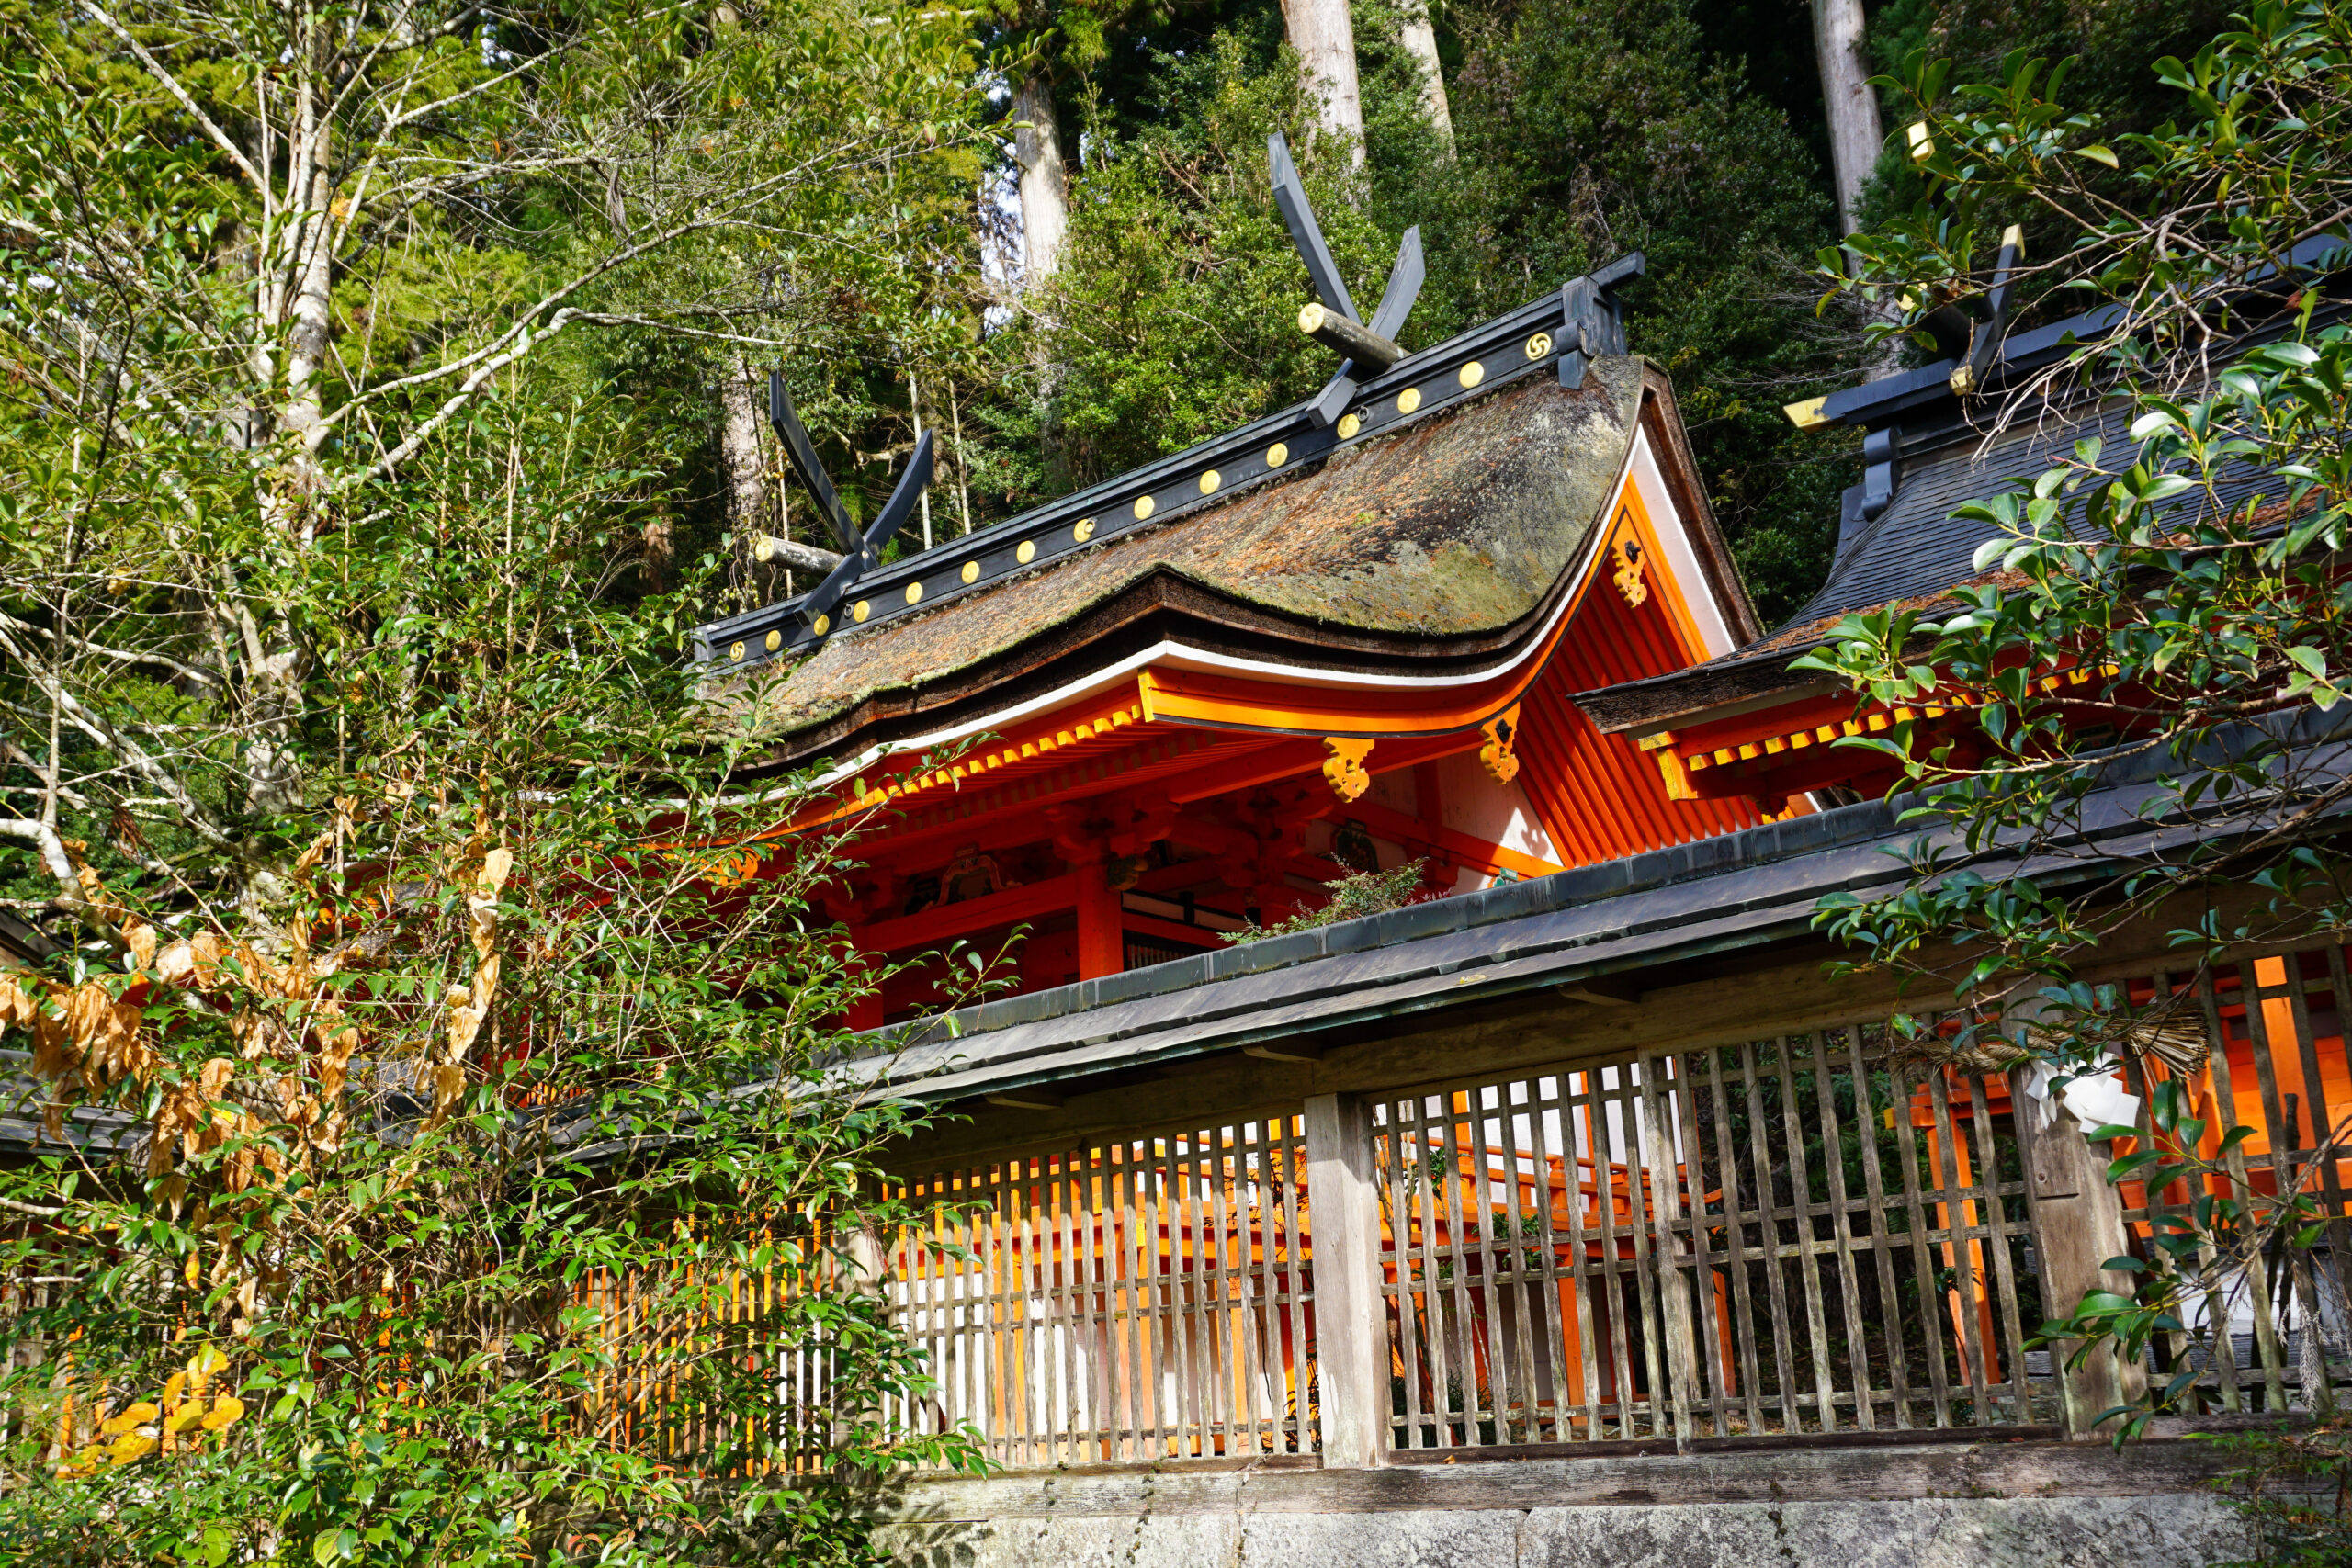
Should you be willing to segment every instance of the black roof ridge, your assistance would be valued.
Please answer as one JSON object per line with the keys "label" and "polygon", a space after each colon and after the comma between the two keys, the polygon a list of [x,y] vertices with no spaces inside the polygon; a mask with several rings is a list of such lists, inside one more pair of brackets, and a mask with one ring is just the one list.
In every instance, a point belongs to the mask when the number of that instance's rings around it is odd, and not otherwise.
{"label": "black roof ridge", "polygon": [[[1361,425],[1351,436],[1313,426],[1311,396],[1193,446],[876,568],[859,578],[835,615],[846,617],[849,602],[864,598],[872,607],[862,631],[990,589],[1015,574],[1042,568],[1090,545],[1169,524],[1301,471],[1336,453],[1454,410],[1557,366],[1577,351],[1566,288],[1559,287],[1397,361],[1387,370],[1361,383],[1348,407]],[[808,650],[822,644],[797,624],[797,596],[703,624],[692,632],[695,659],[718,672],[748,669],[775,653]],[[1277,435],[1291,451],[1279,469],[1262,463],[1261,446]],[[1429,378],[1454,378],[1474,360],[1482,367],[1476,382],[1435,389]],[[1211,468],[1223,479],[1214,491],[1194,493],[1188,480]],[[967,558],[986,562],[974,582],[958,581],[959,564]],[[1396,407],[1396,393],[1417,388],[1421,400],[1409,413]],[[1133,518],[1131,503],[1149,496],[1153,503],[1148,517]],[[763,639],[771,631],[781,634],[777,650],[765,649]],[[1070,525],[1091,522],[1085,538],[1074,538]],[[917,600],[899,602],[910,585],[921,585]],[[1035,547],[1028,559],[1016,558],[1016,546]],[[741,659],[729,657],[736,642],[744,648]],[[828,636],[851,631],[839,625]]]}

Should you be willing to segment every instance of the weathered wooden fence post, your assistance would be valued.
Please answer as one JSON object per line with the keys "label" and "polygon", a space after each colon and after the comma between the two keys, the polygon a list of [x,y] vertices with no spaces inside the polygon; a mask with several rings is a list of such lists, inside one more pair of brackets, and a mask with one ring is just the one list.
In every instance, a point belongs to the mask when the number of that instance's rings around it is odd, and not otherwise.
{"label": "weathered wooden fence post", "polygon": [[[884,1296],[888,1290],[889,1242],[870,1220],[854,1216],[843,1229],[841,1269],[833,1287],[845,1296]],[[831,1399],[831,1386],[839,1374],[832,1352],[828,1352],[820,1376],[812,1378],[806,1396],[833,1409],[833,1443],[847,1442],[851,1427],[856,1423],[911,1414],[906,1411],[891,1411],[887,1404],[841,1408]]]}
{"label": "weathered wooden fence post", "polygon": [[[2012,1102],[2025,1149],[2030,1203],[2045,1313],[2053,1317],[2072,1312],[2086,1292],[2102,1290],[2128,1296],[2135,1289],[2132,1275],[2101,1269],[2102,1262],[2128,1252],[2128,1236],[2118,1190],[2106,1179],[2106,1159],[2089,1144],[2075,1116],[2061,1107],[2051,1123],[2041,1122],[2041,1102],[2026,1092],[2023,1069],[2012,1075]],[[2075,1437],[2091,1437],[2102,1413],[2137,1398],[2145,1391],[2145,1368],[2121,1359],[2111,1344],[2096,1348],[2078,1370],[2067,1366],[2080,1342],[2064,1340],[2052,1348],[2053,1371],[2061,1380],[2068,1431]]]}
{"label": "weathered wooden fence post", "polygon": [[1366,1468],[1377,1464],[1387,1448],[1390,1404],[1389,1344],[1382,1287],[1378,1183],[1371,1107],[1363,1097],[1328,1094],[1307,1098],[1304,1109],[1322,1460],[1325,1468]]}

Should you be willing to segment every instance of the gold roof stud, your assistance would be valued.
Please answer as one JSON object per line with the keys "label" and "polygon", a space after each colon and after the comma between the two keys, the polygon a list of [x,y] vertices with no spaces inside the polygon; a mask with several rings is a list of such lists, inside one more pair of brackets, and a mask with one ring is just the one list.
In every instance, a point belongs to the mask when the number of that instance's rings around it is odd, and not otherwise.
{"label": "gold roof stud", "polygon": [[1397,394],[1396,406],[1399,415],[1409,415],[1419,409],[1422,400],[1421,392],[1416,388],[1407,388]]}
{"label": "gold roof stud", "polygon": [[871,612],[870,601],[860,600],[854,605],[852,614],[854,622],[861,625],[866,621]]}
{"label": "gold roof stud", "polygon": [[968,560],[961,567],[960,579],[966,584],[969,584],[977,581],[980,573],[979,563],[976,560]]}
{"label": "gold roof stud", "polygon": [[1015,552],[1017,563],[1026,564],[1035,558],[1035,541],[1023,540],[1018,546]]}
{"label": "gold roof stud", "polygon": [[1538,332],[1528,338],[1523,346],[1524,356],[1530,361],[1539,360],[1552,351],[1554,340],[1549,333]]}
{"label": "gold roof stud", "polygon": [[1198,486],[1200,492],[1204,495],[1215,493],[1221,484],[1221,476],[1218,470],[1212,468],[1204,471],[1199,478]]}
{"label": "gold roof stud", "polygon": [[909,583],[905,591],[905,602],[910,605],[919,603],[922,596],[922,585],[918,581]]}
{"label": "gold roof stud", "polygon": [[780,629],[771,629],[766,635],[764,641],[765,649],[772,653],[777,651],[782,644],[782,635]]}
{"label": "gold roof stud", "polygon": [[1147,519],[1152,515],[1155,509],[1155,502],[1150,495],[1137,497],[1133,506],[1133,514],[1138,520]]}
{"label": "gold roof stud", "polygon": [[1286,443],[1276,442],[1265,453],[1265,461],[1268,468],[1278,468],[1286,463],[1290,455]]}
{"label": "gold roof stud", "polygon": [[1091,540],[1095,529],[1095,519],[1086,518],[1079,521],[1072,528],[1072,536],[1075,543],[1083,544]]}
{"label": "gold roof stud", "polygon": [[820,615],[812,625],[812,632],[815,637],[821,637],[829,634],[831,625],[829,615]]}
{"label": "gold roof stud", "polygon": [[1348,412],[1340,418],[1337,425],[1337,434],[1341,440],[1350,439],[1356,435],[1361,428],[1361,419],[1355,412]]}
{"label": "gold roof stud", "polygon": [[1484,367],[1480,362],[1474,360],[1464,365],[1458,373],[1459,384],[1465,389],[1476,388],[1484,378]]}
{"label": "gold roof stud", "polygon": [[731,660],[740,662],[746,657],[746,645],[740,640],[733,643],[729,649],[729,657]]}

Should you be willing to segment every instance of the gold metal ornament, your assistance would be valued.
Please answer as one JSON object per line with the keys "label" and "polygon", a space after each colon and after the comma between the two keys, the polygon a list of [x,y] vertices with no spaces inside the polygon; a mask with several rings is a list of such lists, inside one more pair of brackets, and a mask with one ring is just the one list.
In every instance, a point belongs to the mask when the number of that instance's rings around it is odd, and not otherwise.
{"label": "gold metal ornament", "polygon": [[1361,428],[1361,419],[1355,412],[1349,412],[1341,417],[1337,425],[1337,432],[1340,438],[1343,440],[1350,439],[1356,435]]}
{"label": "gold metal ornament", "polygon": [[764,645],[766,650],[772,653],[779,650],[783,638],[779,629],[772,629],[765,635]]}
{"label": "gold metal ornament", "polygon": [[819,615],[812,626],[812,632],[816,637],[822,637],[830,633],[831,624],[830,615]]}
{"label": "gold metal ornament", "polygon": [[1139,520],[1148,519],[1155,511],[1155,503],[1151,496],[1146,495],[1136,499],[1133,506],[1133,515]]}
{"label": "gold metal ornament", "polygon": [[1345,738],[1326,738],[1323,743],[1330,753],[1321,770],[1335,796],[1342,803],[1353,803],[1368,790],[1372,778],[1363,762],[1375,745],[1374,739]]}
{"label": "gold metal ornament", "polygon": [[1204,471],[1198,479],[1198,488],[1203,495],[1214,493],[1221,485],[1221,476],[1217,470],[1213,468]]}
{"label": "gold metal ornament", "polygon": [[1080,544],[1090,541],[1095,528],[1095,520],[1091,518],[1080,520],[1072,528],[1072,536],[1074,541]]}
{"label": "gold metal ornament", "polygon": [[1396,400],[1397,412],[1401,415],[1410,414],[1419,408],[1422,399],[1419,390],[1414,388],[1407,388],[1399,393]]}
{"label": "gold metal ornament", "polygon": [[977,581],[980,573],[980,566],[976,560],[964,562],[960,574],[961,580],[965,584],[969,584]]}
{"label": "gold metal ornament", "polygon": [[1290,454],[1286,444],[1278,442],[1272,445],[1268,450],[1265,456],[1265,461],[1268,468],[1278,468],[1287,462]]}
{"label": "gold metal ornament", "polygon": [[905,602],[910,605],[919,603],[922,596],[922,588],[921,582],[910,582],[905,591]]}
{"label": "gold metal ornament", "polygon": [[1034,541],[1023,540],[1016,547],[1016,561],[1022,564],[1026,564],[1034,558],[1035,552],[1035,546]]}
{"label": "gold metal ornament", "polygon": [[734,661],[741,661],[746,657],[746,648],[744,643],[740,640],[731,645],[729,651],[729,659]]}
{"label": "gold metal ornament", "polygon": [[1463,366],[1458,374],[1459,384],[1465,389],[1475,388],[1483,380],[1484,369],[1482,363],[1474,360]]}
{"label": "gold metal ornament", "polygon": [[1539,332],[1528,338],[1524,346],[1525,357],[1531,361],[1537,360],[1551,352],[1554,343],[1552,336],[1548,333]]}
{"label": "gold metal ornament", "polygon": [[854,622],[861,624],[866,621],[871,612],[870,601],[861,600],[854,604],[852,614]]}

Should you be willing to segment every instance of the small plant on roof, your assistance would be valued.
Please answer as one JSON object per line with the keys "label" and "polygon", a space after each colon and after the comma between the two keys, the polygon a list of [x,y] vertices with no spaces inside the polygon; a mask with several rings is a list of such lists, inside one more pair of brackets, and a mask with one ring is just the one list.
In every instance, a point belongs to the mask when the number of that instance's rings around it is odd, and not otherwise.
{"label": "small plant on roof", "polygon": [[1426,861],[1417,859],[1387,871],[1371,870],[1343,877],[1327,885],[1330,897],[1325,905],[1269,926],[1251,923],[1223,935],[1227,942],[1238,944],[1297,932],[1390,911],[1424,899],[1421,885]]}

